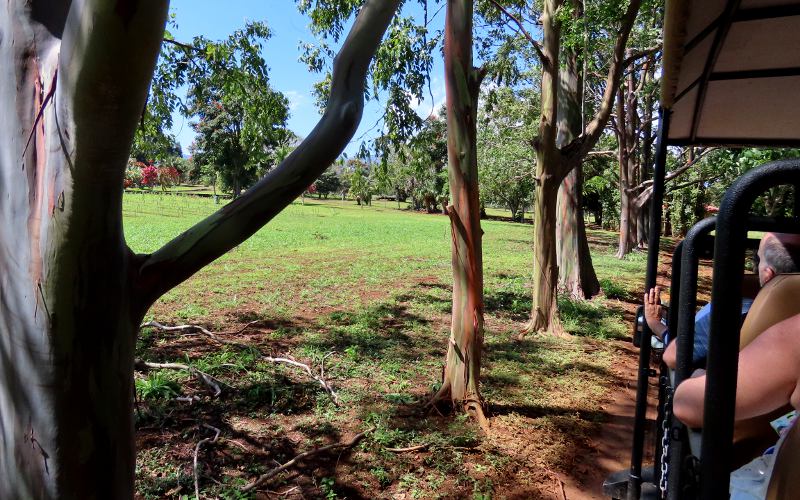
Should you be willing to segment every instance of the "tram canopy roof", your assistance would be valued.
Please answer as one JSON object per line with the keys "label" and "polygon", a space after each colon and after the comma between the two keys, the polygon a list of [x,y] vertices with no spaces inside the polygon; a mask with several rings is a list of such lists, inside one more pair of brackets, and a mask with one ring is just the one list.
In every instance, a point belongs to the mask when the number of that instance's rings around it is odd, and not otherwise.
{"label": "tram canopy roof", "polygon": [[668,135],[669,143],[675,145],[699,144],[800,146],[800,3],[781,0],[666,0],[661,105],[672,111]]}

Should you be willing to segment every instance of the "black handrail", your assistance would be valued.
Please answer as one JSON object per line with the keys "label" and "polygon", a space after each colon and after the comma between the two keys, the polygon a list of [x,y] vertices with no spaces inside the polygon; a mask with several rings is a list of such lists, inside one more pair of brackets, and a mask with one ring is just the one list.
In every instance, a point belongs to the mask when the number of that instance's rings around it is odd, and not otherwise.
{"label": "black handrail", "polygon": [[784,160],[771,163],[742,175],[726,192],[718,214],[714,253],[711,318],[704,413],[701,461],[701,498],[711,499],[728,498],[729,476],[732,465],[732,445],[739,346],[740,316],[730,312],[740,309],[742,274],[731,269],[743,269],[745,244],[748,224],[744,223],[755,199],[771,187],[786,184],[800,184],[800,160]]}
{"label": "black handrail", "polygon": [[[628,500],[638,500],[641,492],[641,477],[646,421],[648,381],[650,370],[650,342],[652,333],[645,321],[642,332],[640,350],[632,449],[631,456],[631,464],[628,481],[627,496]],[[651,201],[647,270],[645,290],[649,290],[656,285],[662,216],[661,208],[663,203],[665,169],[667,152],[667,137],[671,112],[661,107],[658,112],[660,116],[653,176],[653,193]]]}
{"label": "black handrail", "polygon": [[[695,328],[695,319],[699,257],[709,247],[708,237],[715,226],[716,218],[707,218],[691,227],[683,242],[680,260],[680,288],[678,300],[671,300],[671,306],[677,309],[677,320],[673,323],[674,327],[676,347],[676,365],[674,387],[690,376],[693,365],[693,352]],[[670,427],[670,447],[668,489],[668,499],[673,500],[682,500],[684,491],[682,485],[682,467],[685,451],[683,447],[685,431],[683,424],[677,419],[673,418]]]}

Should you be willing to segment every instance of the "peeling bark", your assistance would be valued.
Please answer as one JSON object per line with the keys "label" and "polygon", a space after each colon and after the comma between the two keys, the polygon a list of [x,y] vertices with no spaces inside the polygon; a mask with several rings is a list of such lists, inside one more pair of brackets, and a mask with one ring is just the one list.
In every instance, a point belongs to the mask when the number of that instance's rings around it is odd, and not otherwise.
{"label": "peeling bark", "polygon": [[558,65],[560,58],[560,22],[557,14],[564,0],[544,0],[541,18],[543,38],[543,69],[541,85],[541,116],[538,136],[534,143],[536,154],[536,185],[534,199],[534,250],[533,301],[530,322],[523,333],[540,332],[562,333],[557,318],[556,288],[558,273],[556,258],[556,204],[559,185],[575,166],[580,163],[596,144],[609,119],[625,63],[624,50],[642,0],[631,0],[622,21],[615,44],[605,88],[599,108],[580,136],[561,148],[556,145],[559,108],[557,94],[561,84]]}
{"label": "peeling bark", "polygon": [[445,79],[447,100],[448,148],[448,167],[452,204],[446,208],[451,221],[452,245],[453,294],[451,331],[442,387],[432,400],[447,398],[477,418],[484,428],[488,425],[484,413],[479,388],[484,317],[483,289],[481,209],[479,197],[476,140],[477,103],[483,72],[472,67],[472,23],[473,9],[472,0],[448,0],[445,31]]}
{"label": "peeling bark", "polygon": [[[600,292],[600,285],[593,267],[586,231],[583,206],[583,176],[582,161],[578,161],[565,177],[560,186],[557,197],[556,250],[559,273],[558,282],[558,290],[576,299],[588,299]],[[582,126],[581,106],[584,98],[582,91],[583,87],[576,54],[570,51],[567,55],[567,63],[565,68],[561,70],[561,83],[559,87],[559,115],[557,125],[558,133],[557,142],[559,147],[563,147],[570,143],[580,134]],[[576,10],[577,15],[581,15],[580,10]]]}
{"label": "peeling bark", "polygon": [[122,180],[133,137],[145,100],[163,35],[169,3],[159,0],[49,2],[42,0],[5,0],[0,22],[0,66],[7,70],[0,83],[0,216],[0,498],[123,499],[133,497],[135,452],[133,438],[133,354],[138,324],[152,301],[249,236],[295,198],[341,151],[352,136],[360,119],[366,69],[399,1],[369,1],[362,10],[337,60],[328,110],[318,126],[294,154],[252,190],[151,255],[132,255],[125,242],[122,229]]}

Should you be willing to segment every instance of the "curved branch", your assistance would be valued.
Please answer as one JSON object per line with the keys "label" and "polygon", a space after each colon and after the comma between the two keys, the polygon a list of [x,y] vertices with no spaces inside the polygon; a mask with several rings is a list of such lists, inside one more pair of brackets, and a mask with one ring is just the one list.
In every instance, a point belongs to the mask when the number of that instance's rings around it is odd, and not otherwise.
{"label": "curved branch", "polygon": [[[606,80],[605,90],[598,110],[592,120],[586,127],[583,134],[566,148],[574,160],[580,160],[593,148],[605,128],[613,109],[614,99],[620,84],[621,76],[625,67],[625,48],[640,7],[641,0],[631,0],[627,10],[623,18],[612,56],[612,60]],[[575,161],[569,161],[564,164],[569,167],[574,165]]]}
{"label": "curved branch", "polygon": [[550,60],[544,53],[541,44],[531,36],[531,35],[525,28],[521,20],[505,8],[495,0],[490,0],[490,2],[514,23],[519,29],[523,35],[533,47],[543,67],[548,68],[550,64]]}
{"label": "curved branch", "polygon": [[331,93],[325,113],[308,137],[276,168],[243,195],[174,239],[152,254],[141,256],[135,285],[138,296],[142,301],[139,307],[146,307],[160,296],[256,232],[296,198],[335,160],[353,136],[361,119],[363,107],[363,91],[367,69],[384,33],[396,10],[400,0],[368,0],[361,10],[334,63]]}

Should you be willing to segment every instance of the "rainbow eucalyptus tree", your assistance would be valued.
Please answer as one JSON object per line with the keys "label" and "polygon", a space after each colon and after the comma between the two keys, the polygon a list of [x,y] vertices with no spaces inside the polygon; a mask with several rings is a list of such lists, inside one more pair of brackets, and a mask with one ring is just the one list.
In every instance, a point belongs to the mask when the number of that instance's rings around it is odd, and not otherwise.
{"label": "rainbow eucalyptus tree", "polygon": [[473,0],[447,0],[444,55],[447,104],[447,134],[448,164],[451,198],[448,214],[451,222],[452,245],[453,296],[451,330],[442,387],[433,400],[449,397],[454,404],[461,405],[485,427],[487,423],[483,410],[479,387],[484,320],[482,250],[482,231],[480,225],[480,207],[478,181],[476,121],[480,86],[486,70],[472,67],[472,54]]}
{"label": "rainbow eucalyptus tree", "polygon": [[242,196],[151,254],[134,254],[124,242],[121,211],[123,175],[135,129],[140,118],[164,32],[168,3],[161,0],[75,0],[69,3],[40,0],[5,0],[0,23],[0,66],[6,70],[0,81],[0,232],[0,499],[44,498],[120,499],[133,497],[135,455],[132,424],[134,343],[139,322],[154,300],[254,233],[301,193],[336,158],[353,135],[362,116],[365,71],[400,0],[367,0],[334,64],[328,107],[313,132],[274,170]]}
{"label": "rainbow eucalyptus tree", "polygon": [[[600,285],[593,266],[585,228],[583,205],[583,171],[581,159],[566,175],[560,185],[557,196],[556,253],[558,273],[558,289],[577,299],[590,298],[600,292]],[[575,47],[566,47],[564,51],[565,63],[559,72],[561,81],[558,90],[559,116],[557,122],[557,139],[558,147],[564,147],[580,135],[583,126],[584,80],[580,65],[581,55]],[[573,21],[581,21],[584,16],[582,5],[575,3],[573,11]]]}
{"label": "rainbow eucalyptus tree", "polygon": [[616,1],[604,6],[616,15],[615,28],[607,29],[606,33],[612,33],[613,41],[604,89],[594,114],[571,140],[559,140],[559,132],[566,132],[566,127],[558,128],[561,117],[570,117],[575,111],[564,105],[576,100],[559,98],[562,82],[561,63],[566,58],[563,28],[566,20],[571,18],[565,14],[579,8],[584,4],[575,0],[542,0],[540,18],[542,41],[534,39],[524,26],[534,3],[526,0],[490,0],[497,10],[534,51],[542,68],[541,87],[541,113],[537,138],[533,142],[536,159],[533,217],[534,221],[534,252],[533,297],[531,320],[526,331],[548,331],[556,333],[562,331],[557,319],[556,293],[559,274],[556,246],[557,204],[558,192],[563,181],[583,160],[596,144],[605,128],[613,108],[613,103],[626,60],[625,48],[642,0]]}

